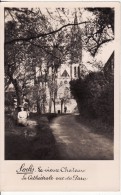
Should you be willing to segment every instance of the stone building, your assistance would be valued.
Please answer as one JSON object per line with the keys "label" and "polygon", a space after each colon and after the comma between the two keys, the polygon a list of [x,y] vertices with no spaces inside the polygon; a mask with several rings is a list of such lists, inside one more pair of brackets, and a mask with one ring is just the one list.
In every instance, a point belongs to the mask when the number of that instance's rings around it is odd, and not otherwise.
{"label": "stone building", "polygon": [[[79,78],[84,67],[82,64],[82,47],[81,34],[81,30],[79,26],[78,25],[74,25],[71,29],[70,46],[70,53],[69,60],[66,60],[65,63],[61,64],[58,68],[55,75],[54,82],[49,83],[49,81],[45,82],[41,81],[43,76],[46,81],[46,73],[45,74],[46,66],[44,62],[40,67],[36,67],[36,80],[39,81],[40,85],[46,89],[46,100],[44,103],[45,107],[43,111],[41,112],[50,112],[63,113],[64,111],[65,106],[67,110],[67,113],[70,113],[77,112],[77,104],[75,100],[72,96],[70,90],[70,84],[69,84],[72,79],[77,79]],[[49,66],[49,69],[47,73],[47,77],[48,77],[52,78],[53,72],[53,68]],[[76,24],[78,23],[76,13],[75,14],[74,23]]]}

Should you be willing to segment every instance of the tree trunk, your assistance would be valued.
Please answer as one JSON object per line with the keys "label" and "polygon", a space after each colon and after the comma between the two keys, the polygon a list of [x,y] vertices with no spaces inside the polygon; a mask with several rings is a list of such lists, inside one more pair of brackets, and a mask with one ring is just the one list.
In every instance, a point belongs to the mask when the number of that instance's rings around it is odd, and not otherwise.
{"label": "tree trunk", "polygon": [[52,106],[52,102],[51,93],[50,91],[50,95],[49,106],[49,113],[51,113]]}
{"label": "tree trunk", "polygon": [[61,114],[63,111],[63,100],[61,100]]}
{"label": "tree trunk", "polygon": [[17,106],[22,105],[23,101],[23,96],[22,91],[16,79],[12,79],[12,82],[14,86],[16,92],[17,100]]}
{"label": "tree trunk", "polygon": [[10,80],[12,83],[14,87],[16,93],[17,101],[17,106],[21,105],[23,101],[23,96],[22,91],[17,81],[17,79],[14,79],[12,75],[12,73],[11,75],[8,69],[8,73]]}
{"label": "tree trunk", "polygon": [[42,98],[41,109],[41,113],[43,113],[44,115],[45,111],[45,103],[43,99]]}
{"label": "tree trunk", "polygon": [[53,100],[54,106],[54,113],[56,113],[56,111],[55,100]]}
{"label": "tree trunk", "polygon": [[41,114],[40,102],[41,101],[37,100],[37,113],[40,114]]}
{"label": "tree trunk", "polygon": [[70,71],[71,81],[72,79],[72,63],[70,66]]}

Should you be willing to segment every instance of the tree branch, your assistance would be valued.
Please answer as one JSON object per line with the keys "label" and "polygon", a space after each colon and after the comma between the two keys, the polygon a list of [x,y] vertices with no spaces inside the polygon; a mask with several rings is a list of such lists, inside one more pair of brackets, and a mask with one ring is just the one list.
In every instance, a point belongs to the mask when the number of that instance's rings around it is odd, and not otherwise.
{"label": "tree branch", "polygon": [[17,38],[7,41],[5,41],[5,44],[10,44],[15,42],[24,41],[31,41],[29,40],[34,39],[47,36],[53,34],[54,34],[60,31],[64,28],[71,26],[74,26],[88,23],[90,22],[79,22],[81,23],[73,24],[68,24],[64,25],[58,29],[56,30],[50,31],[52,32],[44,33],[39,33],[39,34],[35,36],[25,37],[21,37]]}
{"label": "tree branch", "polygon": [[9,11],[10,14],[10,11],[14,11],[22,13],[27,14],[27,12],[34,14],[36,14],[36,13],[30,10],[25,9],[27,10],[24,9],[24,10],[18,8],[6,8],[4,9]]}
{"label": "tree branch", "polygon": [[[92,48],[90,48],[90,52],[94,55],[92,56],[96,56],[95,55],[102,44],[115,40],[113,39],[107,39],[102,41]],[[94,52],[92,53],[91,50],[94,50]]]}
{"label": "tree branch", "polygon": [[46,53],[51,55],[52,56],[57,59],[61,59],[59,58],[58,57],[54,55],[50,52],[45,49],[45,47],[43,47],[37,44],[35,44],[31,42],[32,45],[36,47],[40,48],[46,52]]}

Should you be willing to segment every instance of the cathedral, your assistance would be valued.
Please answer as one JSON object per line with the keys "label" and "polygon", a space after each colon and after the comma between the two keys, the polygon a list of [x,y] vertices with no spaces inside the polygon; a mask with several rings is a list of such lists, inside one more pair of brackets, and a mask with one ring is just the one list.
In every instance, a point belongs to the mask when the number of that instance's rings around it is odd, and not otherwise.
{"label": "cathedral", "polygon": [[[69,62],[68,60],[64,63],[59,66],[56,73],[56,77],[54,83],[54,87],[53,85],[53,81],[52,83],[46,82],[46,84],[44,86],[46,90],[46,100],[44,104],[45,106],[43,113],[49,113],[47,112],[56,113],[65,113],[63,112],[70,113],[74,113],[78,112],[77,108],[77,104],[75,100],[71,94],[70,89],[70,81],[74,79],[78,79],[81,75],[83,65],[82,64],[82,47],[81,34],[81,30],[79,26],[78,25],[74,25],[71,29],[70,46],[70,53],[71,53]],[[48,77],[52,77],[53,71],[52,67],[49,67],[48,73]],[[36,67],[36,78],[38,79],[40,75],[39,67]],[[76,14],[75,12],[74,24],[76,24],[78,23]],[[44,71],[45,69],[44,64],[42,68],[41,66],[41,72],[42,70]],[[43,85],[43,84],[44,83],[40,82],[41,88]]]}
{"label": "cathedral", "polygon": [[[61,64],[61,65],[58,69],[57,73],[56,74],[56,78],[54,82],[55,90],[56,93],[53,93],[56,95],[53,97],[52,89],[53,91],[52,83],[50,87],[49,84],[50,83],[43,84],[44,89],[45,87],[46,94],[45,111],[42,112],[49,113],[47,112],[56,113],[64,113],[64,112],[68,113],[72,113],[77,112],[77,104],[75,100],[71,94],[70,89],[70,81],[74,79],[78,79],[79,77],[79,64],[73,64],[71,65],[67,63],[65,64]],[[52,69],[50,66],[48,77],[52,75]],[[39,78],[38,69],[37,67],[36,69],[36,73],[37,71],[36,78]],[[51,110],[49,109],[50,99],[52,99],[51,104]],[[42,82],[40,82],[41,88],[42,86]],[[54,102],[53,100],[54,97]],[[65,110],[66,107],[66,112]]]}
{"label": "cathedral", "polygon": [[[70,64],[62,64],[59,68],[57,73],[57,77],[56,80],[57,90],[55,100],[55,110],[54,107],[54,103],[52,100],[52,107],[51,111],[52,113],[56,112],[57,113],[61,113],[65,112],[68,113],[72,113],[77,112],[77,104],[75,100],[72,96],[70,90],[70,86],[69,82],[73,79],[77,79],[78,77],[79,66],[78,64],[74,64],[71,68]],[[47,97],[46,112],[49,112],[49,100],[50,98],[48,86],[46,89]],[[65,109],[66,107],[66,111]]]}

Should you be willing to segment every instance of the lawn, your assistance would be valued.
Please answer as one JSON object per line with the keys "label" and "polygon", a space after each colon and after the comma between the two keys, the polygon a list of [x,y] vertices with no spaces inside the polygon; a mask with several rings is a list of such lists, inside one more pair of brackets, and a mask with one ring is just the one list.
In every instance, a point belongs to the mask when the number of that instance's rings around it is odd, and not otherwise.
{"label": "lawn", "polygon": [[7,115],[5,117],[5,160],[54,160],[58,159],[58,152],[55,146],[56,144],[54,137],[51,130],[49,126],[49,122],[56,116],[54,115],[50,115],[50,113],[47,117],[46,115],[41,115],[31,114],[28,120],[28,126],[26,127],[17,125],[11,116]]}

